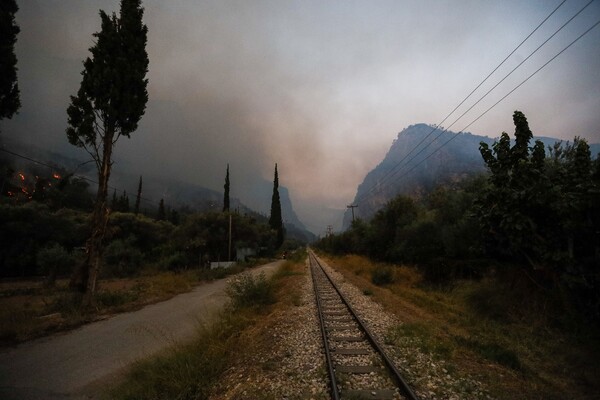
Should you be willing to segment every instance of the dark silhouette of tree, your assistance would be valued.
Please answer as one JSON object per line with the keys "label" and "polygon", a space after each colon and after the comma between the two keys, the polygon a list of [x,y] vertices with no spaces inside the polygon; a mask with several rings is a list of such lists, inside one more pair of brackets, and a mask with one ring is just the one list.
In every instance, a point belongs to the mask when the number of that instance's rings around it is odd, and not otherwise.
{"label": "dark silhouette of tree", "polygon": [[139,181],[137,193],[136,198],[134,213],[137,215],[139,212],[140,203],[142,190],[142,176],[140,176]]}
{"label": "dark silhouette of tree", "polygon": [[228,212],[230,209],[230,196],[229,198],[230,191],[230,187],[229,168],[229,164],[227,164],[227,169],[224,187],[224,199],[223,212]]}
{"label": "dark silhouette of tree", "polygon": [[123,193],[123,194],[120,199],[119,204],[119,211],[124,212],[130,212],[130,207],[129,198],[125,190]]}
{"label": "dark silhouette of tree", "polygon": [[544,165],[545,153],[543,144],[539,141],[530,150],[529,143],[533,136],[523,112],[515,111],[513,117],[515,128],[515,143],[511,148],[509,135],[504,131],[499,141],[494,143],[491,150],[486,143],[480,143],[480,152],[491,173],[489,190],[483,195],[483,205],[479,211],[481,223],[486,233],[488,250],[499,256],[512,258],[532,264],[537,263],[545,241],[538,233],[540,227],[545,225],[544,220],[549,216],[548,201],[543,197],[547,190],[547,181],[544,175]]}
{"label": "dark silhouette of tree", "polygon": [[159,203],[159,206],[156,220],[162,221],[166,220],[166,214],[164,202],[164,199],[161,199]]}
{"label": "dark silhouette of tree", "polygon": [[277,164],[275,164],[274,181],[270,215],[269,221],[269,225],[272,229],[276,231],[276,240],[275,247],[278,248],[283,244],[285,234],[283,225],[279,192],[278,187],[279,189],[278,171]]}
{"label": "dark silhouette of tree", "polygon": [[121,136],[129,137],[137,128],[139,121],[144,113],[148,99],[147,86],[148,57],[146,52],[147,28],[142,22],[143,10],[140,0],[121,0],[119,17],[114,13],[110,16],[100,10],[101,30],[95,34],[95,43],[90,49],[92,56],[84,61],[83,77],[77,96],[71,96],[71,103],[67,110],[68,120],[67,136],[71,144],[85,149],[95,161],[98,175],[98,187],[95,205],[91,221],[92,226],[91,235],[86,244],[87,260],[84,267],[74,274],[71,286],[79,286],[84,292],[83,305],[88,307],[92,304],[102,257],[103,240],[108,222],[107,193],[112,164],[112,148]]}
{"label": "dark silhouette of tree", "polygon": [[114,189],[112,199],[110,208],[114,211],[118,211],[118,207],[119,205],[116,192],[116,189]]}
{"label": "dark silhouette of tree", "polygon": [[21,106],[17,78],[17,59],[14,50],[14,48],[20,28],[16,25],[15,18],[15,14],[19,10],[15,0],[3,0],[0,4],[0,120],[7,118],[11,118]]}

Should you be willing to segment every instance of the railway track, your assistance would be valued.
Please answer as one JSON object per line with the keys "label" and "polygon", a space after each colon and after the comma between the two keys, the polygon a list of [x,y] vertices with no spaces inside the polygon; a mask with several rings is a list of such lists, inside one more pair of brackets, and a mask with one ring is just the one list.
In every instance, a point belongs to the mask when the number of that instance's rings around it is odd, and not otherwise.
{"label": "railway track", "polygon": [[315,254],[309,250],[309,259],[316,299],[323,342],[332,399],[404,399],[417,400],[416,396],[401,376],[398,370],[341,292],[337,286],[323,268]]}

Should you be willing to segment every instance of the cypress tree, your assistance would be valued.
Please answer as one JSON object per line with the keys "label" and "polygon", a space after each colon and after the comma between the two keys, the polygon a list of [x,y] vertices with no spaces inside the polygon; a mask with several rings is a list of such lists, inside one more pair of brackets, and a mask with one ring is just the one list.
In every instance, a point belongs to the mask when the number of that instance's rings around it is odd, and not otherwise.
{"label": "cypress tree", "polygon": [[229,164],[227,164],[227,168],[225,181],[224,188],[224,199],[223,212],[228,212],[230,209],[230,199],[229,195],[230,189],[229,166]]}
{"label": "cypress tree", "polygon": [[17,59],[14,50],[14,46],[20,29],[15,21],[15,14],[19,10],[15,0],[3,0],[0,4],[0,120],[7,118],[11,118],[21,106],[19,89],[17,79]]}
{"label": "cypress tree", "polygon": [[140,202],[141,198],[142,188],[142,176],[140,175],[139,181],[138,188],[135,205],[135,209],[134,211],[136,215],[139,213]]}
{"label": "cypress tree", "polygon": [[117,198],[116,189],[114,189],[114,190],[111,203],[111,207],[110,207],[112,211],[117,211],[118,206],[118,202]]}
{"label": "cypress tree", "polygon": [[276,248],[278,248],[283,244],[284,238],[284,229],[282,219],[280,199],[279,190],[278,171],[277,164],[275,164],[274,181],[270,216],[269,221],[269,225],[271,229],[275,230],[277,234],[276,243]]}
{"label": "cypress tree", "polygon": [[162,221],[166,220],[166,213],[165,209],[164,200],[161,198],[159,205],[157,216],[157,220]]}
{"label": "cypress tree", "polygon": [[91,221],[91,236],[86,243],[87,260],[83,267],[74,273],[70,286],[78,286],[84,293],[83,302],[84,308],[92,305],[102,258],[103,241],[108,221],[107,196],[109,178],[111,172],[113,147],[121,136],[129,137],[136,129],[145,110],[148,99],[147,86],[148,56],[146,51],[147,35],[147,28],[142,22],[143,12],[140,0],[121,0],[119,17],[114,13],[110,16],[101,10],[101,31],[94,34],[96,43],[90,48],[91,58],[85,59],[81,84],[76,96],[71,96],[71,103],[67,109],[68,119],[67,137],[71,144],[85,149],[95,161],[98,175],[98,186],[96,200]]}

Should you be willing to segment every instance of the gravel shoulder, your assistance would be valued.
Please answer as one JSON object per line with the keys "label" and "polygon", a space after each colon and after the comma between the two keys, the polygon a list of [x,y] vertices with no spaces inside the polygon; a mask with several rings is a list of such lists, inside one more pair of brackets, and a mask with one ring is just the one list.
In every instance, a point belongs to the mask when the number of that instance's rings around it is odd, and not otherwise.
{"label": "gravel shoulder", "polygon": [[[329,399],[329,394],[311,277],[306,262],[300,285],[300,300],[296,305],[281,309],[273,313],[259,331],[246,333],[255,338],[253,345],[228,372],[210,400],[247,399]],[[352,305],[368,325],[378,340],[386,349],[420,399],[491,399],[481,383],[472,378],[451,370],[444,362],[419,351],[414,342],[389,338],[395,327],[403,323],[399,318],[385,311],[382,306],[344,279],[342,275],[331,268],[321,259],[327,271],[346,295]]]}
{"label": "gravel shoulder", "polygon": [[[175,343],[189,339],[194,335],[199,324],[213,316],[226,302],[224,291],[226,284],[225,279],[202,285],[189,292],[160,303],[153,304],[135,312],[120,314],[108,319],[86,325],[76,330],[32,341],[0,351],[0,398],[7,400],[16,399],[24,400],[51,399],[84,399],[93,398],[94,383],[115,375],[133,362],[155,353]],[[264,272],[269,275],[282,263],[278,261],[253,269],[255,273]]]}

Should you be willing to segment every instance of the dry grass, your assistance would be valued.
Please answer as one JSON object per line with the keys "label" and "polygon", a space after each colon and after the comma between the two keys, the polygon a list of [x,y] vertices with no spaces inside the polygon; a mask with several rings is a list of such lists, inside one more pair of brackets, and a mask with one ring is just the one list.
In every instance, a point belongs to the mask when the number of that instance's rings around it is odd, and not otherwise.
{"label": "dry grass", "polygon": [[374,285],[371,278],[374,271],[383,267],[363,257],[352,255],[328,259],[329,263],[345,275],[347,279],[406,323],[389,333],[392,341],[394,334],[418,338],[422,350],[449,361],[456,373],[470,375],[485,383],[492,396],[501,399],[560,399],[564,398],[593,399],[600,393],[600,370],[597,363],[600,349],[597,330],[579,324],[580,332],[568,332],[553,325],[549,305],[537,299],[528,302],[522,301],[530,295],[523,292],[524,288],[516,288],[513,293],[500,287],[492,280],[458,282],[448,288],[433,288],[423,284],[419,272],[415,269],[404,266],[394,266],[394,281],[383,286]]}
{"label": "dry grass", "polygon": [[3,282],[0,286],[0,345],[14,344],[54,332],[73,328],[87,322],[103,318],[114,313],[136,310],[145,305],[168,299],[175,295],[189,291],[195,285],[199,283],[197,271],[187,271],[179,273],[164,272],[133,278],[100,280],[95,310],[84,311],[80,308],[81,296],[68,290],[68,280],[59,280],[53,288],[44,288],[42,281]]}

